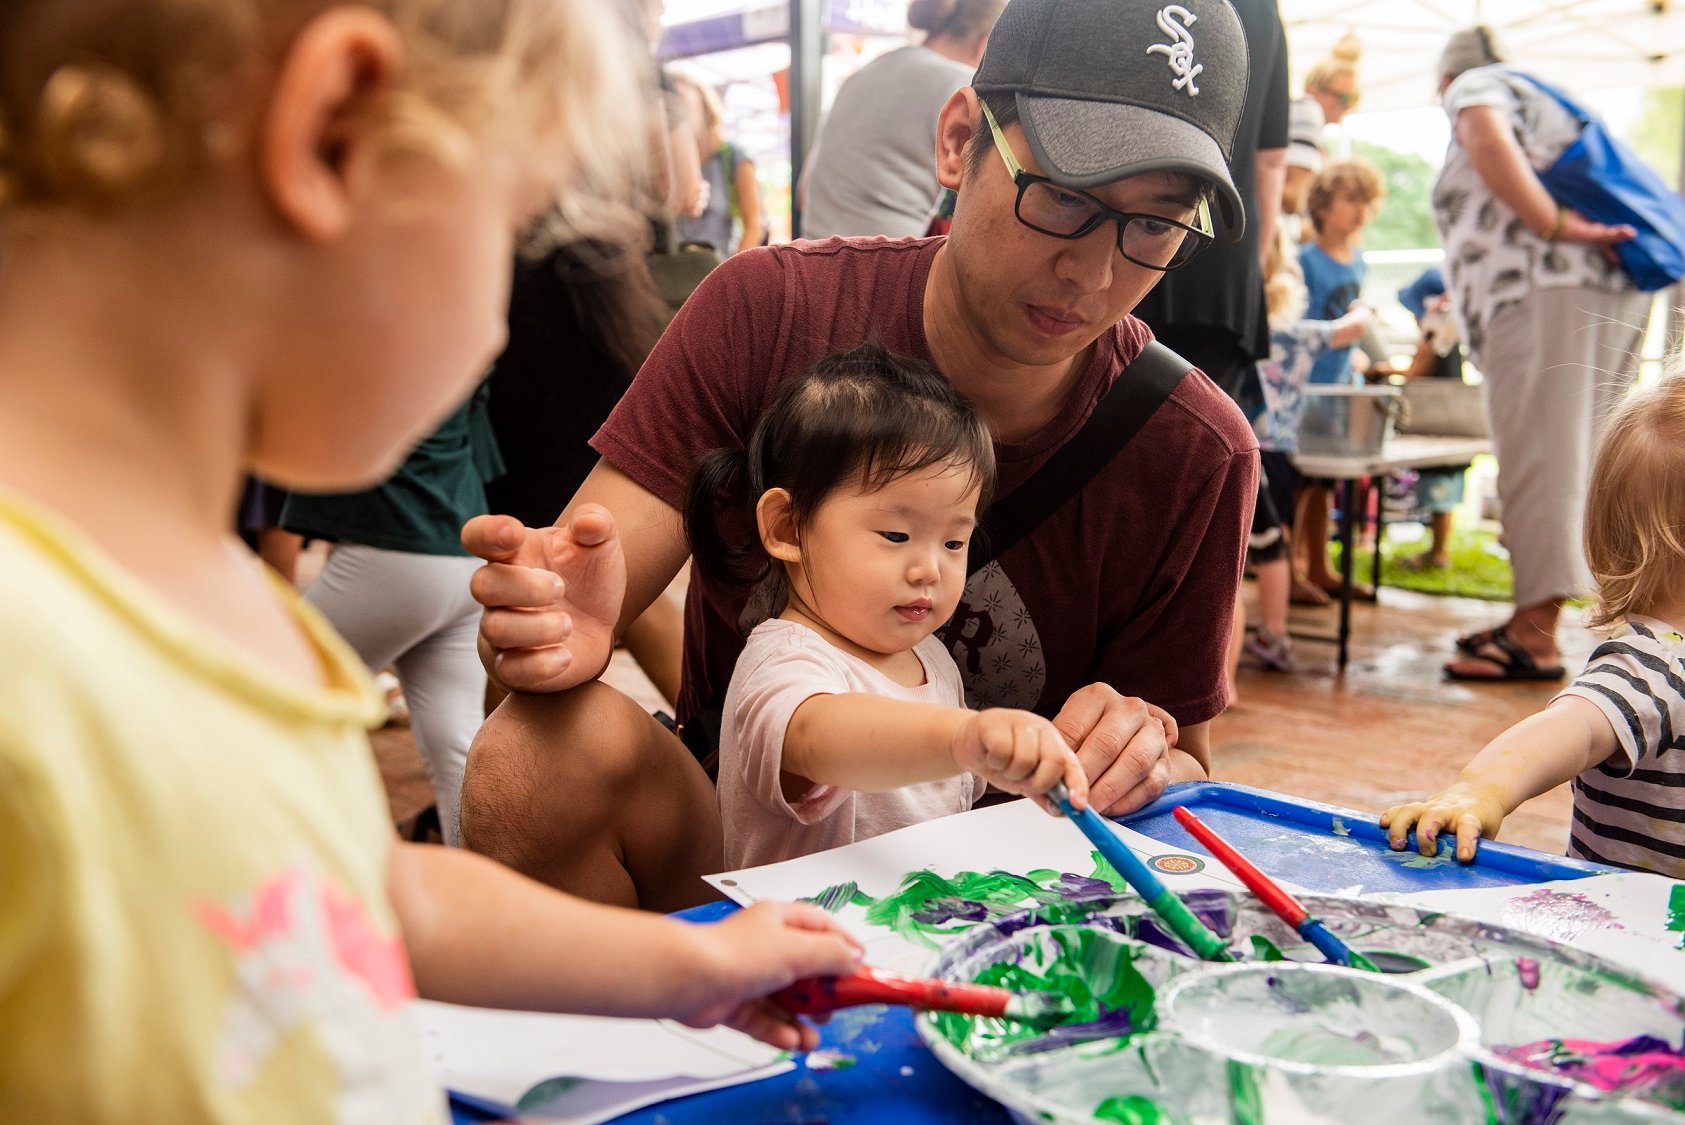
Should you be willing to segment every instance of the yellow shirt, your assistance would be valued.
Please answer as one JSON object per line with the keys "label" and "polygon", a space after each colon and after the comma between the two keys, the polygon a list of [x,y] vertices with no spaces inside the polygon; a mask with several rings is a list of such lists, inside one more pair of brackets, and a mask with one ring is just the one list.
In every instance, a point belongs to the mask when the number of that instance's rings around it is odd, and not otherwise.
{"label": "yellow shirt", "polygon": [[66,523],[0,492],[0,1122],[404,1122],[442,1118],[443,1098],[402,1011],[414,984],[383,882],[393,833],[365,731],[381,711],[364,668],[331,628],[277,581],[277,589],[318,649],[330,688],[313,690],[287,683],[224,638],[174,609]]}

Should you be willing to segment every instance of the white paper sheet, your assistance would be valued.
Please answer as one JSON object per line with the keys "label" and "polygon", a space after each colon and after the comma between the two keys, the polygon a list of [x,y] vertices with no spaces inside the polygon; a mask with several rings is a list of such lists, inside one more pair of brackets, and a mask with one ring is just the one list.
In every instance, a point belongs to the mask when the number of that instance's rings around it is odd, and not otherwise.
{"label": "white paper sheet", "polygon": [[[499,1011],[416,1000],[409,1011],[445,1087],[513,1110],[520,1105],[524,1116],[554,1118],[589,1125],[659,1101],[779,1074],[794,1067],[786,1053],[727,1028],[695,1030],[673,1022]],[[583,1079],[538,1103],[521,1107],[522,1098],[541,1084],[557,1078]]]}
{"label": "white paper sheet", "polygon": [[[788,901],[809,897],[834,885],[853,881],[860,891],[877,899],[894,894],[909,871],[928,870],[948,878],[961,871],[984,872],[999,870],[1020,874],[1042,869],[1086,875],[1094,870],[1093,847],[1070,820],[1052,817],[1028,801],[1016,801],[933,820],[841,848],[775,864],[709,876],[707,881],[737,902]],[[910,940],[885,928],[868,924],[860,907],[837,910],[837,918],[866,945],[868,963],[901,972],[922,972],[934,961],[931,944]],[[1171,856],[1191,856],[1200,861],[1185,873],[1154,866],[1154,872],[1168,888],[1180,892],[1208,886],[1237,891],[1242,885],[1211,858],[1184,851],[1112,822],[1111,828],[1146,861]]]}
{"label": "white paper sheet", "polygon": [[1527,885],[1426,892],[1395,892],[1370,897],[1476,918],[1556,940],[1624,966],[1678,992],[1685,993],[1685,952],[1680,931],[1671,929],[1671,894],[1680,884],[1658,874],[1623,872]]}

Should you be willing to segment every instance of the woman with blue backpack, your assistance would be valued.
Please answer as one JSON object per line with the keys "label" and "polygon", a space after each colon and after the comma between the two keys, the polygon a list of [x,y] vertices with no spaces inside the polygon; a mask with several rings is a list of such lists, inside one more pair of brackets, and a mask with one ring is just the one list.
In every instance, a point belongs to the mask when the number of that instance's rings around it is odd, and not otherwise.
{"label": "woman with blue backpack", "polygon": [[1449,678],[1474,681],[1555,680],[1564,675],[1555,637],[1563,602],[1590,590],[1590,577],[1580,544],[1592,450],[1604,419],[1635,380],[1652,297],[1629,274],[1615,248],[1636,240],[1645,228],[1630,221],[1600,221],[1561,201],[1546,179],[1587,128],[1589,116],[1535,78],[1504,65],[1506,54],[1489,28],[1479,26],[1455,32],[1439,57],[1440,91],[1453,134],[1432,198],[1450,291],[1470,358],[1484,376],[1488,414],[1499,466],[1504,538],[1513,565],[1515,609],[1507,622],[1459,639],[1457,658],[1444,667]]}

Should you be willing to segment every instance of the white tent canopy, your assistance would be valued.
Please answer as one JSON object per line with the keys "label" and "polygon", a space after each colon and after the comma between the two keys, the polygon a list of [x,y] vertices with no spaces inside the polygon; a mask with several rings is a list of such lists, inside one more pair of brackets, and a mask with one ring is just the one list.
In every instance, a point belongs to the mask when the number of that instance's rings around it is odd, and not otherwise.
{"label": "white tent canopy", "polygon": [[1455,0],[1280,0],[1298,91],[1303,73],[1347,31],[1355,31],[1363,43],[1361,108],[1366,111],[1413,108],[1432,104],[1437,84],[1436,62],[1447,37],[1455,30],[1479,22],[1496,28],[1516,64],[1579,93],[1615,88],[1685,86],[1685,0]]}

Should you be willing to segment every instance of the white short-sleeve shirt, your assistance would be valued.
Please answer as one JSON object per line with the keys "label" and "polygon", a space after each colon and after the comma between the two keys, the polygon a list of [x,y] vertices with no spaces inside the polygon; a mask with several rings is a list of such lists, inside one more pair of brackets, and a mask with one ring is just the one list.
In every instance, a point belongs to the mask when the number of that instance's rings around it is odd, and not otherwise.
{"label": "white short-sleeve shirt", "polygon": [[782,786],[782,751],[789,722],[802,702],[821,694],[866,694],[951,707],[965,707],[959,669],[938,637],[927,637],[913,649],[925,669],[923,685],[903,687],[859,659],[836,648],[805,625],[774,618],[754,628],[736,665],[723,708],[718,786],[727,866],[733,869],[770,863],[835,847],[970,808],[986,785],[970,773],[882,792],[868,793],[816,784],[794,802],[786,801]]}

